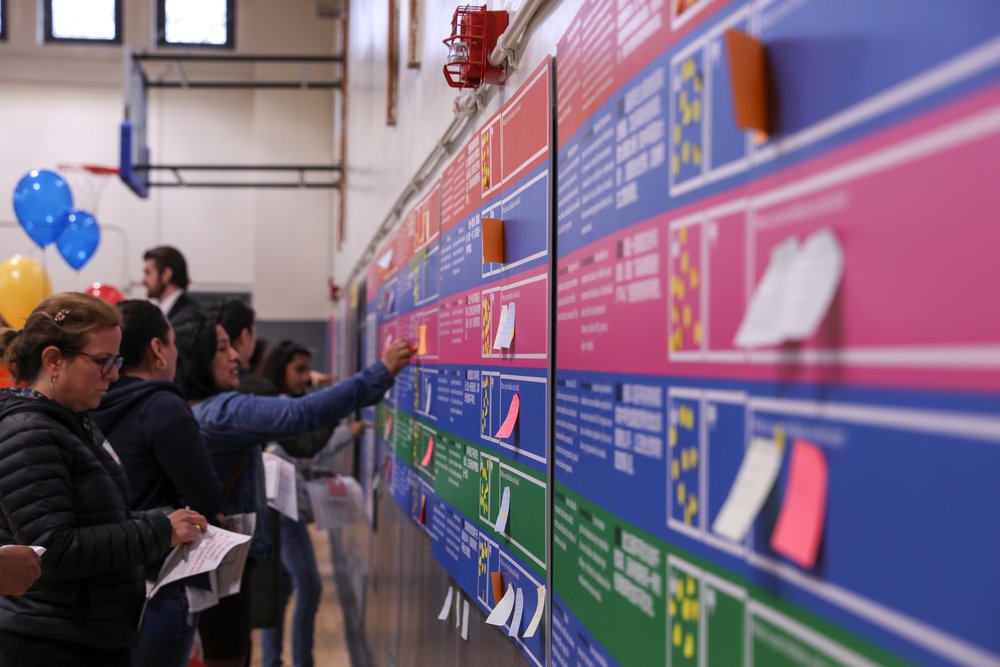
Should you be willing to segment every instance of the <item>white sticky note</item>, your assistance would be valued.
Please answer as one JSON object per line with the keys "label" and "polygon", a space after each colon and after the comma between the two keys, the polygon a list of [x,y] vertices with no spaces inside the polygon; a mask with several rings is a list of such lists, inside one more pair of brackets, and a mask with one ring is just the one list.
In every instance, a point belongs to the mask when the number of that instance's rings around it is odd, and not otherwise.
{"label": "white sticky note", "polygon": [[486,624],[497,626],[504,626],[510,617],[515,605],[516,594],[512,585],[508,584],[507,589],[503,597],[500,601],[494,608],[486,620]]}
{"label": "white sticky note", "polygon": [[535,611],[530,622],[523,635],[526,639],[534,636],[544,613],[546,597],[546,589],[544,585],[537,588],[537,602]]}
{"label": "white sticky note", "polygon": [[788,341],[802,341],[814,335],[832,304],[843,275],[844,257],[841,244],[832,230],[824,228],[814,233],[801,244],[793,236],[774,248],[767,268],[753,295],[735,338],[735,345],[742,347],[776,345]]}
{"label": "white sticky note", "polygon": [[393,257],[393,250],[391,247],[388,251],[378,258],[377,264],[380,268],[384,270],[388,269],[391,265]]}
{"label": "white sticky note", "polygon": [[[460,603],[462,602],[462,598],[460,594],[455,596],[454,602],[455,604],[455,609],[454,620],[455,628],[458,629],[460,625]],[[464,604],[468,605],[467,600]]]}
{"label": "white sticky note", "polygon": [[469,609],[469,602],[465,599],[463,606],[461,636],[464,641],[468,641],[468,631]]}
{"label": "white sticky note", "polygon": [[824,228],[812,234],[801,246],[787,277],[784,330],[787,340],[805,340],[814,335],[833,302],[843,274],[844,258],[841,244],[832,230]]}
{"label": "white sticky note", "polygon": [[424,411],[425,413],[429,414],[431,410],[431,405],[433,390],[433,385],[429,381],[424,383],[425,394]]}
{"label": "white sticky note", "polygon": [[523,591],[519,587],[516,591],[515,604],[508,631],[508,635],[511,637],[517,637],[519,633],[521,623],[523,614],[524,600]]}
{"label": "white sticky note", "polygon": [[450,585],[444,603],[437,617],[438,620],[442,621],[446,621],[450,612],[454,590]]}
{"label": "white sticky note", "polygon": [[755,437],[747,450],[728,495],[712,527],[713,532],[731,541],[738,542],[744,539],[775,483],[782,464],[782,453],[779,447],[771,438]]}
{"label": "white sticky note", "polygon": [[495,523],[495,530],[500,533],[504,533],[507,524],[509,512],[510,498],[510,487],[504,487],[504,488],[498,514]]}
{"label": "white sticky note", "polygon": [[784,294],[784,288],[789,270],[795,259],[798,249],[798,239],[793,236],[774,248],[766,270],[752,296],[746,312],[735,337],[735,345],[743,347],[780,344],[785,338],[782,329]]}
{"label": "white sticky note", "polygon": [[498,326],[497,334],[494,343],[493,349],[506,349],[510,348],[513,339],[516,315],[516,303],[512,303],[502,305],[500,320]]}

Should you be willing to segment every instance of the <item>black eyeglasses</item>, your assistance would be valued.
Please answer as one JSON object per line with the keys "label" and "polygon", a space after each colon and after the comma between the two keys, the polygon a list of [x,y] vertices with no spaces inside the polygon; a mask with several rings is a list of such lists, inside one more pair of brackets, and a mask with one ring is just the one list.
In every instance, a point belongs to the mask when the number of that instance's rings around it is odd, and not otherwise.
{"label": "black eyeglasses", "polygon": [[102,374],[108,374],[114,368],[120,370],[124,362],[124,357],[118,356],[99,357],[82,351],[70,349],[64,349],[63,351],[69,354],[80,355],[86,357],[100,366]]}

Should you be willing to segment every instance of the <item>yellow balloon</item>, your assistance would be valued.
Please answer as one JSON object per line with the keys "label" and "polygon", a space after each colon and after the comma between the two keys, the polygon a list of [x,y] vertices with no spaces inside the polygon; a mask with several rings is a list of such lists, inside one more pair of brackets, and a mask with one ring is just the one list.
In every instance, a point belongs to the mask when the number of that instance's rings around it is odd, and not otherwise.
{"label": "yellow balloon", "polygon": [[34,308],[52,293],[51,282],[44,268],[31,258],[16,255],[0,265],[0,316],[12,327],[21,328]]}

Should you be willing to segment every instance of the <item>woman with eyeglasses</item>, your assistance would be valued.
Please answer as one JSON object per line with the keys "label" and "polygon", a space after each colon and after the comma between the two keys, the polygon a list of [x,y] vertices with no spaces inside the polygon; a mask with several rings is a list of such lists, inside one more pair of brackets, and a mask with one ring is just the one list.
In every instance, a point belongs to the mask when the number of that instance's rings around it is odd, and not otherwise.
{"label": "woman with eyeglasses", "polygon": [[43,546],[40,578],[23,597],[0,597],[0,666],[13,667],[64,665],[115,667],[131,665],[130,648],[135,644],[143,601],[145,566],[163,558],[172,547],[196,540],[207,520],[193,511],[161,509],[130,512],[128,482],[116,452],[85,413],[97,407],[122,365],[120,315],[112,305],[85,294],[58,294],[42,302],[28,318],[22,331],[0,331],[0,355],[19,386],[0,391],[0,544]]}
{"label": "woman with eyeglasses", "polygon": [[[112,384],[91,417],[112,444],[121,459],[130,487],[129,507],[134,510],[148,510],[160,507],[189,507],[208,517],[214,517],[218,511],[222,490],[200,435],[199,426],[178,387],[174,384],[178,355],[173,328],[157,306],[145,300],[127,300],[116,304],[122,318],[122,341],[120,351],[124,360],[119,379]],[[199,613],[189,613],[187,586],[196,582],[182,580],[162,587],[147,605],[139,643],[132,651],[133,663],[145,667],[183,667],[187,665],[199,619]],[[147,568],[146,580],[155,580],[162,564],[158,562]]]}

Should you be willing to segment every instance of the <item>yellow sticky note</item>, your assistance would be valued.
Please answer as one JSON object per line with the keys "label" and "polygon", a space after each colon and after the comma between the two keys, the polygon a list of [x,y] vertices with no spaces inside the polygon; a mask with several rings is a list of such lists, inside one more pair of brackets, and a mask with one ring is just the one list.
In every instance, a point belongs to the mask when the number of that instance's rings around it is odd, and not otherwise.
{"label": "yellow sticky note", "polygon": [[694,635],[688,632],[684,639],[684,644],[683,651],[685,658],[691,659],[694,655],[695,649]]}
{"label": "yellow sticky note", "polygon": [[678,484],[676,493],[677,497],[677,501],[679,505],[684,505],[686,497],[686,489],[685,484],[682,482]]}
{"label": "yellow sticky note", "polygon": [[678,462],[676,459],[673,459],[671,469],[672,467],[672,480],[676,481],[679,477],[679,472],[680,474]]}
{"label": "yellow sticky note", "polygon": [[680,647],[682,643],[683,635],[682,629],[680,625],[674,625],[673,632],[673,643],[675,647]]}
{"label": "yellow sticky note", "polygon": [[418,331],[418,346],[417,355],[423,355],[427,354],[427,325],[420,325]]}
{"label": "yellow sticky note", "polygon": [[690,305],[685,305],[683,309],[683,326],[687,327],[691,326],[692,318],[692,311]]}
{"label": "yellow sticky note", "polygon": [[688,506],[688,510],[692,515],[697,514],[698,508],[698,501],[696,496],[692,495],[689,498]]}
{"label": "yellow sticky note", "polygon": [[672,171],[674,175],[678,175],[680,168],[680,157],[675,153],[672,157]]}
{"label": "yellow sticky note", "polygon": [[701,150],[699,146],[695,145],[693,148],[693,161],[695,165],[700,166],[701,164]]}
{"label": "yellow sticky note", "polygon": [[[688,272],[690,265],[690,257],[688,252],[684,251],[681,255],[681,259],[680,261],[681,267],[681,271],[684,273]],[[684,145],[687,146],[687,144]]]}
{"label": "yellow sticky note", "polygon": [[690,142],[685,141],[682,146],[682,162],[685,163],[689,162],[690,158]]}
{"label": "yellow sticky note", "polygon": [[681,126],[675,124],[674,129],[673,135],[673,139],[675,144],[680,144],[682,136]]}
{"label": "yellow sticky note", "polygon": [[687,237],[687,227],[685,226],[680,228],[678,234],[680,243],[682,244],[686,243]]}
{"label": "yellow sticky note", "polygon": [[669,616],[672,618],[676,616],[677,610],[677,606],[675,600],[670,599],[669,604]]}
{"label": "yellow sticky note", "polygon": [[692,600],[691,608],[690,610],[691,620],[697,622],[699,616],[700,610],[700,606],[697,600]]}
{"label": "yellow sticky note", "polygon": [[681,471],[686,472],[689,468],[689,457],[687,448],[681,451]]}
{"label": "yellow sticky note", "polygon": [[688,575],[686,583],[686,592],[688,596],[694,596],[696,589],[696,582],[694,578]]}
{"label": "yellow sticky note", "polygon": [[696,467],[698,464],[698,451],[697,447],[691,447],[689,455],[689,463],[692,468]]}
{"label": "yellow sticky note", "polygon": [[699,122],[701,117],[701,100],[696,98],[692,104],[692,112],[694,122]]}
{"label": "yellow sticky note", "polygon": [[677,443],[677,431],[676,426],[671,426],[669,432],[669,443],[670,447],[674,447]]}
{"label": "yellow sticky note", "polygon": [[694,412],[692,408],[686,405],[682,405],[679,410],[679,420],[682,427],[689,430],[694,428]]}
{"label": "yellow sticky note", "polygon": [[699,274],[697,268],[692,268],[689,275],[689,285],[692,290],[697,289],[699,282]]}
{"label": "yellow sticky note", "polygon": [[702,333],[700,321],[695,323],[693,331],[693,337],[695,345],[700,345],[702,337]]}
{"label": "yellow sticky note", "polygon": [[688,622],[690,619],[690,600],[685,599],[681,606],[681,617],[684,622]]}

